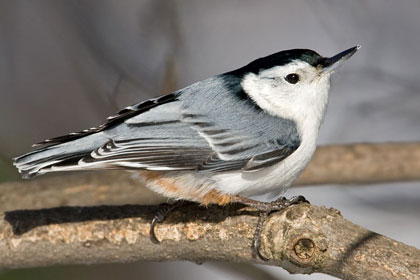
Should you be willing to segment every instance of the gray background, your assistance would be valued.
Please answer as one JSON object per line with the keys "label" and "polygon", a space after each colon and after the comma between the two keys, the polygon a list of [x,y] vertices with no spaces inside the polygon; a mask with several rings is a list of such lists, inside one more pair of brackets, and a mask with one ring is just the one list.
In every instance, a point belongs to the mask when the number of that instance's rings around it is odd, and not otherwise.
{"label": "gray background", "polygon": [[[420,92],[419,87],[420,59],[420,1],[331,1],[219,0],[215,1],[195,0],[162,1],[158,0],[127,0],[123,1],[101,0],[80,1],[72,0],[0,0],[0,169],[0,181],[17,177],[10,165],[10,158],[28,150],[31,144],[46,138],[98,125],[121,107],[182,87],[201,79],[239,67],[258,57],[289,48],[311,48],[323,55],[331,55],[360,43],[363,47],[334,77],[328,112],[320,133],[319,144],[362,142],[413,141],[420,140]],[[337,187],[333,186],[296,188],[289,191],[286,195],[303,194],[314,204],[339,208],[346,218],[368,228],[419,248],[420,244],[420,200],[419,183]],[[92,278],[113,279],[120,277],[127,279],[215,279],[336,279],[322,275],[291,275],[280,269],[273,267],[209,263],[202,265],[184,262],[116,265],[25,270],[0,272],[0,279],[88,279]]]}

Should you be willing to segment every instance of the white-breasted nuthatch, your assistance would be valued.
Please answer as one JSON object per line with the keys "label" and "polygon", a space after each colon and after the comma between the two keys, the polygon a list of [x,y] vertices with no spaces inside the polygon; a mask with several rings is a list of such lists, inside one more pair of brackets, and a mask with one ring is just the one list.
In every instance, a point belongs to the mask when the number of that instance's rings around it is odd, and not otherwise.
{"label": "white-breasted nuthatch", "polygon": [[179,200],[187,200],[207,204],[213,203],[224,204],[234,201],[247,202],[245,197],[272,192],[282,194],[309,162],[315,150],[319,127],[323,119],[328,100],[331,73],[344,61],[354,54],[360,47],[356,46],[327,59],[312,50],[304,49],[286,50],[258,59],[239,69],[209,78],[164,96],[149,100],[127,107],[98,127],[47,140],[38,144],[39,148],[15,159],[14,163],[25,178],[56,171],[111,169],[138,170],[145,185],[164,196]]}
{"label": "white-breasted nuthatch", "polygon": [[[275,191],[279,193],[285,190],[309,162],[315,150],[318,130],[324,116],[328,98],[331,73],[338,65],[356,52],[359,45],[330,58],[324,58],[312,50],[298,49],[283,51],[258,59],[239,69],[209,78],[167,95],[126,107],[116,115],[108,118],[106,123],[98,127],[47,140],[36,145],[42,147],[15,159],[14,163],[25,178],[54,171],[97,169],[139,169],[150,187],[161,194],[174,198],[201,202],[209,191],[225,194],[249,196]],[[172,183],[173,188],[159,186],[154,178]]]}

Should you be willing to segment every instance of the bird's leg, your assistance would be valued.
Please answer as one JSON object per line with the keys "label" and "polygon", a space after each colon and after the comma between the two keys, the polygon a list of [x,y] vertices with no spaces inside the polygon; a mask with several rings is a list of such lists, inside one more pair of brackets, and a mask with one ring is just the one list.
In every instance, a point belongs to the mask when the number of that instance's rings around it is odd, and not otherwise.
{"label": "bird's leg", "polygon": [[261,236],[263,229],[264,223],[271,212],[276,211],[280,211],[294,204],[305,203],[310,203],[302,196],[296,196],[289,199],[282,197],[274,201],[270,202],[263,202],[239,196],[232,197],[232,202],[240,203],[254,208],[259,211],[259,218],[253,238],[252,243],[252,253],[254,257],[257,257],[264,261],[268,261],[260,252]]}
{"label": "bird's leg", "polygon": [[157,238],[155,232],[155,228],[157,224],[163,222],[166,218],[168,214],[177,208],[178,208],[186,204],[187,202],[182,200],[178,200],[172,204],[161,204],[160,207],[161,207],[156,214],[153,219],[151,223],[149,235],[151,240],[154,244],[159,244],[160,242]]}

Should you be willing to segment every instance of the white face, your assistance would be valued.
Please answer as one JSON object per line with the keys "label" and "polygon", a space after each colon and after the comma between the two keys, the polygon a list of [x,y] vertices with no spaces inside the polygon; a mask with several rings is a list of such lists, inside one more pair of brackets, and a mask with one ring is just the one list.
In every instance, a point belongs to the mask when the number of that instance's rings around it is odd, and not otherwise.
{"label": "white face", "polygon": [[316,68],[305,62],[299,61],[295,61],[283,66],[278,66],[262,71],[258,74],[249,73],[243,79],[241,84],[245,92],[264,110],[270,114],[296,121],[298,125],[305,125],[301,122],[316,121],[318,127],[323,118],[328,100],[328,96],[331,72],[325,71],[324,73],[321,68]]}

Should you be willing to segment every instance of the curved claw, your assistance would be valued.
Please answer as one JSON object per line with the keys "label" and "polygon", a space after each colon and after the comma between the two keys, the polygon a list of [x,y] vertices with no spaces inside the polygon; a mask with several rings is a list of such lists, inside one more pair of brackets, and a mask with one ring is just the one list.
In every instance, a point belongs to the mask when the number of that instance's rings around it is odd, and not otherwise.
{"label": "curved claw", "polygon": [[159,244],[160,242],[155,233],[155,229],[157,224],[163,222],[168,214],[175,209],[179,207],[185,203],[182,201],[178,201],[172,204],[166,204],[166,203],[161,205],[162,208],[157,212],[151,223],[150,229],[149,233],[150,239],[154,244]]}
{"label": "curved claw", "polygon": [[263,228],[264,223],[268,216],[269,212],[260,212],[259,218],[253,238],[252,243],[252,255],[254,258],[258,258],[264,261],[268,261],[269,259],[263,256],[260,251],[261,239],[261,235]]}
{"label": "curved claw", "polygon": [[253,241],[252,248],[252,255],[254,258],[258,258],[265,262],[269,261],[269,259],[263,256],[260,251],[260,238],[256,239],[258,240]]}
{"label": "curved claw", "polygon": [[154,244],[159,244],[160,242],[157,237],[155,233],[155,230],[156,224],[163,221],[164,220],[160,218],[163,216],[156,215],[153,219],[151,223],[150,229],[149,233],[150,239]]}
{"label": "curved claw", "polygon": [[310,204],[310,203],[304,196],[300,195],[293,197],[289,200],[291,205],[292,204],[306,203]]}

